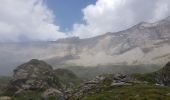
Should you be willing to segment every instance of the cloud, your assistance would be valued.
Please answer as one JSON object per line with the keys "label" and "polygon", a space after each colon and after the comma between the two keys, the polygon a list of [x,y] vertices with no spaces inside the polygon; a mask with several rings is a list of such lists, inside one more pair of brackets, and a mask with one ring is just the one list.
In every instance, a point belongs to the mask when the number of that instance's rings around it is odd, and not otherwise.
{"label": "cloud", "polygon": [[43,1],[45,0],[1,0],[0,3],[0,42],[13,41],[13,42],[30,41],[40,41],[55,40],[59,38],[67,37],[72,36],[78,36],[81,38],[86,38],[104,34],[108,32],[114,32],[126,29],[142,21],[149,21],[153,22],[164,18],[170,14],[170,0],[97,0],[95,4],[91,4],[86,7],[82,10],[84,23],[75,23],[72,30],[68,33],[64,33],[60,31],[60,27],[54,23],[55,17],[51,9],[49,9]]}
{"label": "cloud", "polygon": [[80,23],[75,23],[73,27],[72,35],[81,37],[82,38],[86,38],[94,36],[103,34],[107,32],[114,32],[122,30],[130,27],[142,21],[151,21],[151,22],[159,20],[164,18],[170,14],[170,1],[168,0],[97,0],[96,4],[93,4],[89,5],[85,8],[82,11],[84,15],[83,19],[85,23],[84,24]]}
{"label": "cloud", "polygon": [[52,12],[43,2],[43,0],[1,0],[0,3],[0,42],[13,41],[17,42],[24,41],[36,41],[51,40],[55,40],[58,38],[65,37],[65,34],[59,31],[59,26],[55,25],[54,22],[54,16]]}

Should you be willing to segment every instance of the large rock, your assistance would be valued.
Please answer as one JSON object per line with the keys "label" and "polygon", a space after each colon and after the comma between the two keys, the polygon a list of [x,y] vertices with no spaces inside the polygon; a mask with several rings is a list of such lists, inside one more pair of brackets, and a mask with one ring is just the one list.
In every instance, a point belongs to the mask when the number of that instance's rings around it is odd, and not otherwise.
{"label": "large rock", "polygon": [[34,59],[32,59],[32,60],[26,63],[19,66],[14,70],[14,74],[13,79],[16,80],[22,79],[35,78],[39,78],[40,76],[49,75],[52,73],[50,72],[54,69],[52,67],[43,61],[38,60]]}
{"label": "large rock", "polygon": [[54,76],[53,72],[53,68],[49,65],[43,61],[34,59],[32,59],[32,60],[26,63],[19,66],[14,70],[14,74],[12,79],[8,86],[8,90],[12,91],[16,92],[14,91],[29,90],[44,90],[52,86],[56,85],[58,85],[54,83],[58,83],[58,81],[57,77]]}

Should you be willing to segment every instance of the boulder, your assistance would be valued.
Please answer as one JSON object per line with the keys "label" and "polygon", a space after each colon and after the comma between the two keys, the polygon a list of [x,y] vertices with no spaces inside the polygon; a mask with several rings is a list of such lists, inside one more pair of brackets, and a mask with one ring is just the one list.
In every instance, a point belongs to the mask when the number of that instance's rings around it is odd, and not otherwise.
{"label": "boulder", "polygon": [[129,75],[121,74],[116,74],[118,75],[114,75],[111,85],[112,86],[116,86],[127,85],[131,85],[131,83],[134,83],[130,76]]}

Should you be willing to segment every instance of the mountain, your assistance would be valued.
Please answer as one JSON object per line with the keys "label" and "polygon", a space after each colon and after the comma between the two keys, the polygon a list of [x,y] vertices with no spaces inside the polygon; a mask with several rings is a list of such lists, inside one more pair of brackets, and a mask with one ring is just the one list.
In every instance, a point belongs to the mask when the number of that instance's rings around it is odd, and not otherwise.
{"label": "mountain", "polygon": [[163,64],[169,60],[170,58],[170,28],[169,30],[170,24],[170,17],[169,17],[165,19],[154,23],[151,23],[143,22],[128,29],[120,32],[113,33],[109,33],[99,36],[87,39],[79,39],[75,37],[73,38],[66,39],[62,39],[57,41],[57,44],[64,45],[68,48],[65,56],[66,56],[70,55],[70,59],[72,56],[72,58],[65,62],[67,63],[71,63],[79,65],[90,66],[95,66],[99,64],[103,65],[108,64],[131,64],[129,65],[136,64]]}
{"label": "mountain", "polygon": [[8,70],[12,71],[14,69],[13,65],[16,66],[33,58],[44,60],[55,67],[69,66],[71,65],[84,66],[88,66],[90,67],[100,65],[131,65],[152,64],[161,65],[165,63],[170,60],[170,16],[164,19],[154,23],[142,22],[128,29],[119,32],[109,33],[102,35],[90,38],[82,39],[77,38],[79,37],[74,37],[62,39],[52,42],[43,42],[21,43],[5,43],[7,44],[1,43],[0,46],[0,63],[1,69],[0,74],[6,74]]}

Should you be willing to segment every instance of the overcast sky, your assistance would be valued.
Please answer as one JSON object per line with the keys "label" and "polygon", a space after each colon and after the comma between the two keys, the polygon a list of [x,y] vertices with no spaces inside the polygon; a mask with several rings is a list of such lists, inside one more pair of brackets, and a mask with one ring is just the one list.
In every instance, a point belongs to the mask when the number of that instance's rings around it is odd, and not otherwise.
{"label": "overcast sky", "polygon": [[0,42],[12,42],[35,41],[52,41],[61,38],[72,36],[78,36],[81,38],[86,38],[95,36],[103,34],[107,32],[114,32],[122,30],[134,25],[142,21],[147,21],[151,22],[159,20],[164,18],[170,15],[170,0],[68,0],[11,0],[0,0]]}

